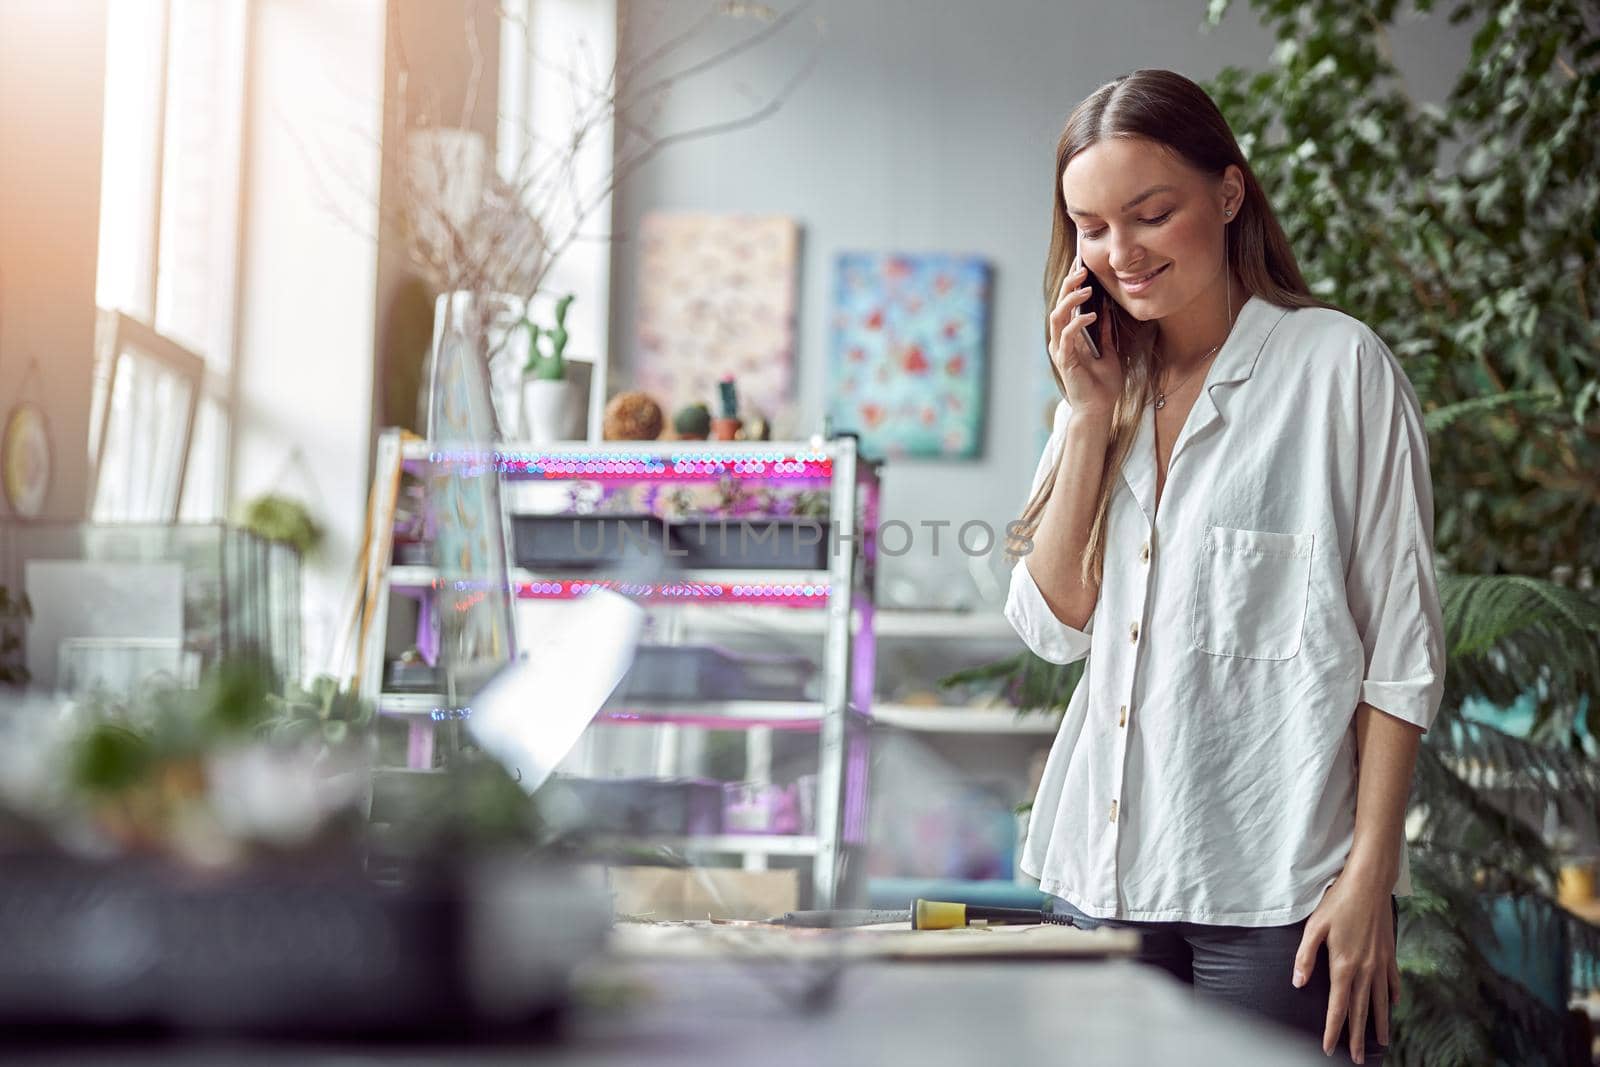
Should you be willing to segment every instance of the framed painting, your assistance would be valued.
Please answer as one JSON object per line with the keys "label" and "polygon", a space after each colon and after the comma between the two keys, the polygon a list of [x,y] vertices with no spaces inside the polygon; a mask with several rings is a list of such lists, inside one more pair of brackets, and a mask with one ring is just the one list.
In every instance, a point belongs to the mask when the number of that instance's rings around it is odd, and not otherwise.
{"label": "framed painting", "polygon": [[717,412],[720,380],[729,373],[736,379],[741,418],[760,413],[773,423],[788,423],[794,403],[796,280],[800,233],[796,220],[782,216],[650,213],[641,220],[638,291],[636,384],[662,405],[669,419],[679,408],[698,402]]}
{"label": "framed painting", "polygon": [[866,453],[886,458],[973,459],[980,455],[984,413],[992,267],[983,259],[962,255],[845,253],[836,258],[828,410],[833,430],[856,432]]}

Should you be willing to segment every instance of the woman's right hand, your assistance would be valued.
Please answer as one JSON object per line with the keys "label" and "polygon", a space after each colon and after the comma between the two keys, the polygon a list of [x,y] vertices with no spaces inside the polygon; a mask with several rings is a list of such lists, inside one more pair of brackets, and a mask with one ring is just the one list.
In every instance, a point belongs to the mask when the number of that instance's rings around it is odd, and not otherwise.
{"label": "woman's right hand", "polygon": [[[1122,391],[1124,374],[1120,359],[1109,344],[1109,334],[1094,311],[1075,316],[1074,311],[1091,296],[1085,265],[1075,259],[1073,267],[1063,279],[1049,318],[1050,356],[1066,388],[1066,399],[1073,412],[1101,416],[1108,420]],[[1096,331],[1102,358],[1097,358],[1091,346],[1087,332],[1091,327]]]}

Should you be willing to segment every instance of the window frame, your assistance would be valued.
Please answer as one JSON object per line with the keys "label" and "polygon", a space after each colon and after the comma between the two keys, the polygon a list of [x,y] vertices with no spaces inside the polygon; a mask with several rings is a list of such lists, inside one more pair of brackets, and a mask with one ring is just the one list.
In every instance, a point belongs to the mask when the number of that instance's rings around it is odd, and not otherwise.
{"label": "window frame", "polygon": [[[136,221],[130,307],[105,306],[98,291],[94,397],[91,411],[86,511],[94,519],[112,417],[117,366],[128,349],[188,383],[189,397],[172,502],[163,515],[139,516],[150,521],[176,522],[183,512],[195,466],[191,460],[203,403],[213,405],[220,421],[214,498],[201,506],[214,520],[224,517],[233,499],[233,455],[238,441],[237,344],[241,293],[238,269],[245,222],[244,194],[252,0],[204,0],[199,8],[221,20],[216,39],[227,48],[214,59],[222,125],[220,165],[228,170],[212,181],[212,209],[225,213],[211,237],[217,242],[206,261],[228,270],[211,299],[215,305],[206,318],[206,346],[199,351],[161,329],[162,237],[168,204],[167,173],[174,146],[167,144],[171,126],[175,9],[186,0],[152,0],[158,19],[150,80],[141,87],[153,97],[151,121],[136,144],[138,166],[149,168],[151,189]],[[103,145],[114,136],[109,124],[102,131]],[[106,232],[102,223],[99,250],[104,257]],[[106,212],[106,193],[101,191],[101,211]]]}
{"label": "window frame", "polygon": [[105,368],[103,392],[97,387],[93,417],[95,452],[89,488],[91,516],[99,499],[100,480],[115,407],[114,402],[117,374],[125,355],[148,361],[188,384],[188,396],[181,442],[177,449],[177,468],[170,503],[154,521],[176,522],[185,490],[189,459],[202,392],[209,373],[204,358],[124,312],[114,309],[99,309],[96,362]]}

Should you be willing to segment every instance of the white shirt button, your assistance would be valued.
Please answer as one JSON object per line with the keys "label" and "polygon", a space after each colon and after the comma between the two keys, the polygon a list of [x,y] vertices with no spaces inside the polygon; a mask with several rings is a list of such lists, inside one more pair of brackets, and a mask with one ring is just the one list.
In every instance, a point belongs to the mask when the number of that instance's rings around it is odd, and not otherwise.
{"label": "white shirt button", "polygon": [[1110,806],[1109,819],[1110,822],[1116,822],[1118,811],[1118,804],[1117,800],[1113,799]]}
{"label": "white shirt button", "polygon": [[1151,552],[1149,543],[1147,540],[1141,547],[1140,556],[1141,562],[1148,563],[1150,559]]}
{"label": "white shirt button", "polygon": [[1128,708],[1125,704],[1120,707],[1119,714],[1119,727],[1125,727],[1128,712]]}
{"label": "white shirt button", "polygon": [[1139,636],[1139,624],[1135,622],[1130,625],[1129,634],[1130,632],[1130,641],[1136,643]]}

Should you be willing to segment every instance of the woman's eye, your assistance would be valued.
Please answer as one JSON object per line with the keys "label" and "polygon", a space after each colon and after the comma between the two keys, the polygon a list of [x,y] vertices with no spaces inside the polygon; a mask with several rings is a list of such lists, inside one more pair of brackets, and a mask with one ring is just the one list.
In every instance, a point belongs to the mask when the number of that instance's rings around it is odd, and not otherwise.
{"label": "woman's eye", "polygon": [[[1149,225],[1158,225],[1168,220],[1171,216],[1173,212],[1169,211],[1155,218],[1149,219],[1140,219],[1139,222]],[[1081,232],[1084,239],[1093,240],[1097,240],[1106,232],[1102,229],[1093,231],[1085,230]]]}

